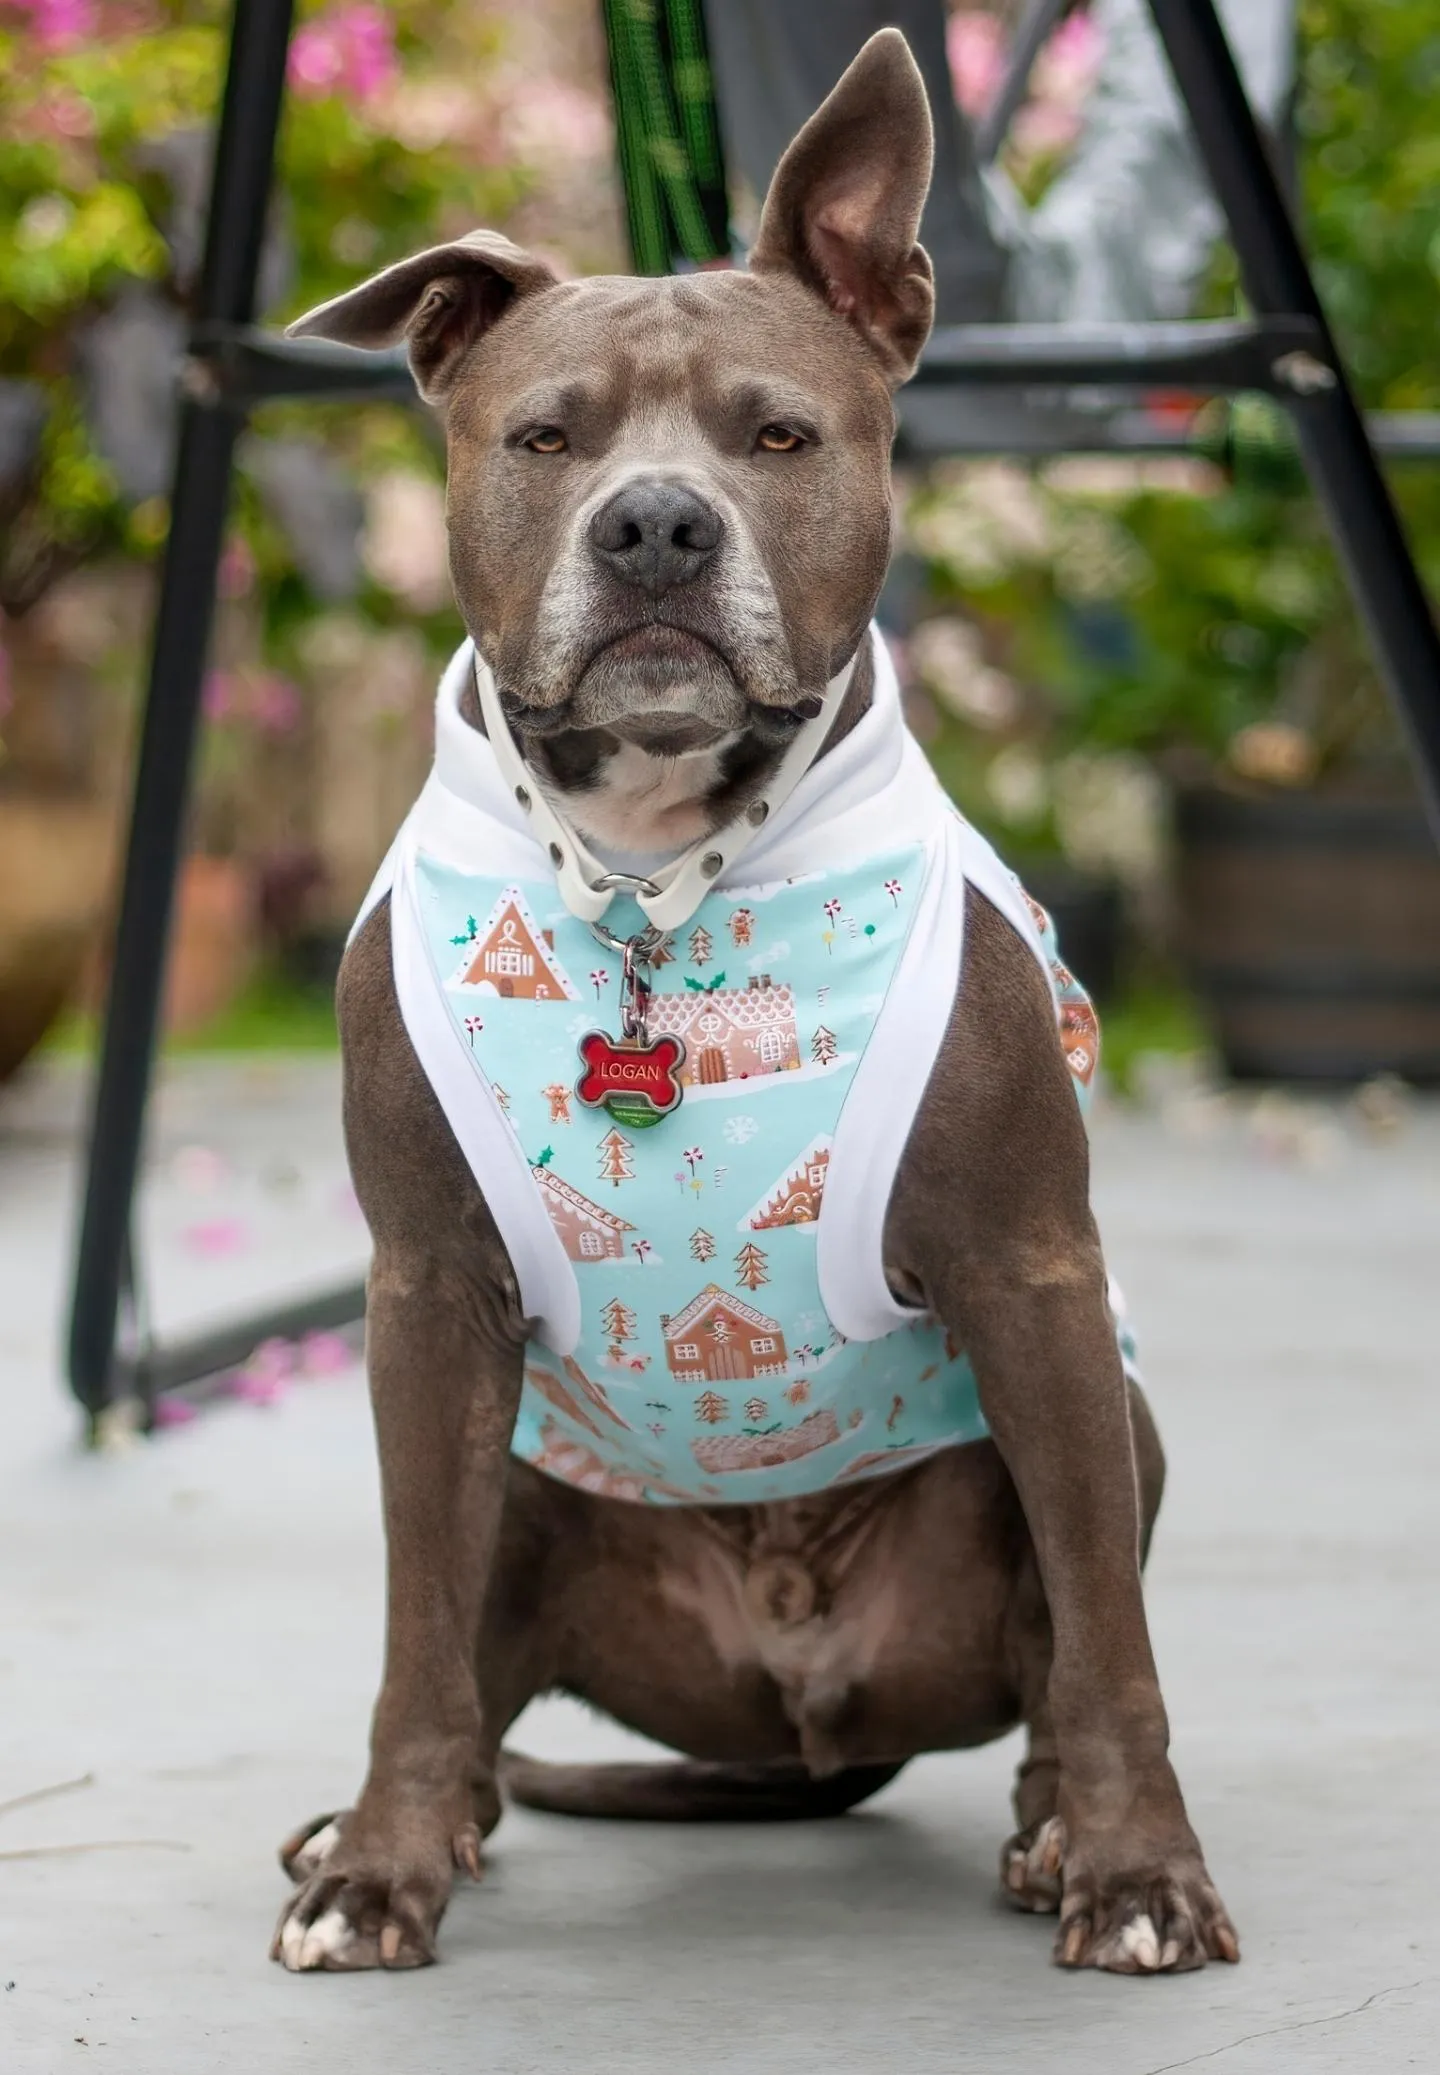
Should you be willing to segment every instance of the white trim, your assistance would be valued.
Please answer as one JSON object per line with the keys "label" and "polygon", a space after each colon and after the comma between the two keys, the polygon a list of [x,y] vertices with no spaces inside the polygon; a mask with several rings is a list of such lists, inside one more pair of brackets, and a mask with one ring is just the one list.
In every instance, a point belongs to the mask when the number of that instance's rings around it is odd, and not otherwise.
{"label": "white trim", "polygon": [[486,1077],[476,1073],[445,1000],[440,977],[424,939],[414,881],[412,836],[395,846],[391,928],[393,967],[399,1008],[410,1042],[507,1247],[531,1334],[562,1358],[575,1350],[580,1336],[580,1298],[573,1268],[530,1172],[530,1164]]}
{"label": "white trim", "polygon": [[831,1321],[849,1340],[879,1339],[918,1313],[895,1298],[886,1281],[883,1254],[884,1225],[899,1164],[955,1004],[964,949],[965,880],[947,816],[930,840],[926,870],[910,931],[867,1045],[855,1069],[833,1136],[822,1217],[818,1221],[817,1273],[822,1301]]}

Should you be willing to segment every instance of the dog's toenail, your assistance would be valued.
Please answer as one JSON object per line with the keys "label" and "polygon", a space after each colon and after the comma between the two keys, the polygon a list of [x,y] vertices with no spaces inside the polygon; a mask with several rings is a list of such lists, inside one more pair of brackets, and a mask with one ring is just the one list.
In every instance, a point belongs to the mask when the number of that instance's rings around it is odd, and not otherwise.
{"label": "dog's toenail", "polygon": [[393,1923],[387,1923],[382,1929],[380,1937],[380,1952],[382,1960],[387,1966],[393,1963],[399,1954],[402,1936],[400,1928]]}

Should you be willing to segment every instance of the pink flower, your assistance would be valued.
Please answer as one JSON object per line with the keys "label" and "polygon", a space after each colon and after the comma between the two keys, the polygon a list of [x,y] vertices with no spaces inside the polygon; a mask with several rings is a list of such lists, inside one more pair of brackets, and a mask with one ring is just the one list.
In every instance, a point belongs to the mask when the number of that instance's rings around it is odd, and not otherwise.
{"label": "pink flower", "polygon": [[998,19],[987,13],[961,11],[951,16],[947,30],[947,54],[956,101],[965,113],[974,117],[983,114],[996,96],[1005,73],[1005,37]]}
{"label": "pink flower", "polygon": [[1093,83],[1099,68],[1103,41],[1102,32],[1089,14],[1077,12],[1070,15],[1052,35],[1042,50],[1032,74],[1031,91],[1035,98],[1044,101],[1058,101],[1073,109],[1079,106]]}
{"label": "pink flower", "polygon": [[32,33],[43,49],[58,50],[94,36],[97,28],[95,0],[17,0],[17,4],[29,14]]}
{"label": "pink flower", "polygon": [[222,722],[232,717],[235,709],[234,681],[230,674],[222,671],[211,671],[206,678],[202,694],[202,714],[208,722]]}
{"label": "pink flower", "polygon": [[363,105],[373,102],[394,84],[398,76],[392,20],[384,8],[359,0],[359,4],[335,7],[298,29],[290,42],[288,78],[294,92],[316,98],[343,93]]}
{"label": "pink flower", "polygon": [[226,599],[247,596],[253,586],[256,574],[256,565],[252,551],[243,536],[233,535],[227,540],[221,559],[218,575],[219,594]]}
{"label": "pink flower", "polygon": [[229,1217],[196,1222],[186,1228],[180,1237],[190,1251],[208,1259],[221,1259],[244,1250],[250,1239],[249,1227],[242,1218]]}
{"label": "pink flower", "polygon": [[155,1404],[153,1418],[155,1427],[159,1429],[174,1428],[192,1423],[197,1417],[196,1407],[187,1400],[171,1395],[160,1395]]}
{"label": "pink flower", "polygon": [[318,1330],[307,1333],[300,1344],[300,1365],[306,1377],[315,1378],[337,1375],[355,1366],[355,1355],[342,1335],[335,1332]]}
{"label": "pink flower", "polygon": [[1075,140],[1080,128],[1078,113],[1057,101],[1034,100],[1028,103],[1018,111],[1010,127],[1010,141],[1022,158],[1028,160],[1049,156],[1064,150]]}
{"label": "pink flower", "polygon": [[267,673],[254,683],[248,703],[249,717],[262,733],[278,736],[294,733],[302,711],[299,691],[293,683],[277,675]]}
{"label": "pink flower", "polygon": [[243,1369],[236,1373],[231,1385],[231,1394],[244,1402],[260,1405],[274,1405],[283,1395],[295,1373],[295,1348],[293,1343],[281,1338],[273,1338],[260,1343]]}

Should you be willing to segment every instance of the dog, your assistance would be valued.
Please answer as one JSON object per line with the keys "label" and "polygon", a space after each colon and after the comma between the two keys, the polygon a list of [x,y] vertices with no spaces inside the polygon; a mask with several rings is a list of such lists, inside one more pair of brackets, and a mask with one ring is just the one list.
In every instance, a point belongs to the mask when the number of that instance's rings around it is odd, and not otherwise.
{"label": "dog", "polygon": [[[499,883],[494,924],[462,919],[426,983],[423,913],[465,900],[455,858],[394,864],[362,916],[338,980],[348,1157],[374,1242],[366,1336],[388,1549],[387,1643],[366,1782],[353,1810],[311,1822],[281,1849],[294,1883],[271,1953],[293,1972],[427,1964],[457,1869],[477,1877],[501,1793],[556,1811],[655,1819],[798,1818],[841,1813],[878,1789],[915,1753],[975,1745],[1026,1725],[1001,1888],[1019,1909],[1058,1912],[1057,1962],[1139,1975],[1238,1959],[1238,1943],[1185,1813],[1147,1630],[1140,1575],[1165,1476],[1155,1424],[1122,1358],[1089,1200],[1087,1145],[1037,923],[927,787],[869,626],[891,548],[892,392],[911,374],[932,322],[932,269],[916,237],[932,164],[927,99],[903,37],[886,29],[868,43],[778,166],[747,271],[562,283],[543,260],[483,232],[393,266],[293,328],[366,348],[405,339],[418,387],[446,420],[453,586],[474,647],[440,698],[443,755],[478,778],[498,851],[551,859],[549,886]],[[836,886],[850,887],[840,796],[887,755],[884,840],[907,858],[912,821],[963,863],[962,895],[928,911],[949,945],[921,1066],[880,1079],[823,1026],[803,1057],[773,966],[808,958],[807,1000],[827,1002],[830,974],[901,971],[912,867],[828,907],[787,829],[836,828]],[[604,953],[591,992],[623,1010],[621,1036],[581,1035],[611,1123],[589,1193],[556,1174],[589,1095],[548,1065],[549,1145],[526,1145],[494,1060],[450,1099],[493,1034],[525,1083],[587,1020],[572,934],[593,922]],[[541,1691],[567,1691],[685,1756],[659,1766],[545,1766],[502,1751],[506,1727]],[[744,1223],[735,1272],[707,1282],[704,1265],[746,1201],[722,1192],[704,1136],[738,1164],[756,1132],[827,1099],[831,1072],[853,1076],[839,1122]],[[780,1257],[819,1278],[833,1325],[823,1347],[801,1346],[765,1285]],[[764,898],[808,904],[807,941],[768,941],[771,910],[744,897],[734,849],[770,840]],[[726,987],[696,923],[683,987],[664,983],[667,948],[706,898],[729,920]],[[624,1208],[643,1153],[680,1195],[643,1244]],[[665,1274],[681,1290],[692,1196],[695,1304],[640,1331]],[[912,1414],[890,1366],[904,1360],[949,1409]],[[867,1297],[835,1264],[870,1231],[877,1284]],[[832,1241],[829,1193],[813,1215],[827,1157],[853,1236]],[[572,1221],[561,1249],[534,1221],[545,1191]],[[620,894],[650,920],[618,936],[599,911]],[[827,1409],[831,1359],[870,1394]],[[574,1288],[609,1291],[602,1328]]]}

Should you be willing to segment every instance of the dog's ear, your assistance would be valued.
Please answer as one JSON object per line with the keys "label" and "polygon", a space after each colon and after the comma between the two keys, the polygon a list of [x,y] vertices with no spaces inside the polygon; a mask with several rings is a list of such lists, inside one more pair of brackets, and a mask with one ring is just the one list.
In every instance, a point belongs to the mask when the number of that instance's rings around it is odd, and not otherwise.
{"label": "dog's ear", "polygon": [[771,181],[749,266],[756,273],[792,272],[851,323],[877,356],[892,387],[909,378],[930,329],[935,302],[930,258],[916,240],[933,161],[933,129],[924,83],[902,33],[886,27],[869,39],[825,101],[790,144]]}
{"label": "dog's ear", "polygon": [[288,327],[286,336],[323,338],[368,349],[390,346],[405,338],[416,383],[426,401],[443,402],[464,351],[501,318],[514,300],[555,285],[558,277],[547,264],[495,232],[478,231],[452,243],[435,247],[386,269],[359,286],[313,309]]}

